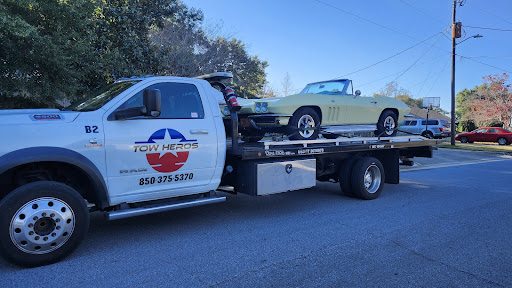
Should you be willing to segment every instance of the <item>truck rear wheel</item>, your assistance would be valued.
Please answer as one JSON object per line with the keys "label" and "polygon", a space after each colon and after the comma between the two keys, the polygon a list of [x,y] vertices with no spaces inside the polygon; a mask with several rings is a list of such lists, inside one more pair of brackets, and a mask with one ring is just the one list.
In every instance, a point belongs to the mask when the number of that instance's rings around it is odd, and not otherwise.
{"label": "truck rear wheel", "polygon": [[0,251],[6,259],[18,265],[32,267],[55,263],[71,253],[85,237],[89,224],[89,212],[85,201],[77,191],[62,183],[47,181],[41,181],[27,184],[17,188],[0,201]]}
{"label": "truck rear wheel", "polygon": [[352,168],[351,177],[352,194],[357,197],[366,200],[370,200],[378,198],[382,191],[385,177],[383,167],[381,163],[378,159],[371,157],[366,157],[358,160],[357,161]]}
{"label": "truck rear wheel", "polygon": [[344,159],[341,163],[339,171],[338,178],[340,186],[342,193],[348,196],[354,196],[352,192],[352,186],[351,181],[352,169],[354,165],[354,163],[360,159],[359,157],[352,157],[350,158]]}

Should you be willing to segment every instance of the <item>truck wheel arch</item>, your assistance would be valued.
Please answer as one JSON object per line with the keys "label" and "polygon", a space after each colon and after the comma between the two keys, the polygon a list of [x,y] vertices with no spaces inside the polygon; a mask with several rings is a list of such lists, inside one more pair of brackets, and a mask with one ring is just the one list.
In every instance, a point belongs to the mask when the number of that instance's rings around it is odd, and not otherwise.
{"label": "truck wheel arch", "polygon": [[30,148],[25,148],[8,153],[0,157],[0,166],[0,176],[13,170],[28,164],[45,163],[53,163],[66,165],[75,168],[88,178],[93,191],[89,191],[87,200],[97,205],[98,208],[105,208],[109,206],[107,186],[100,171],[88,158],[77,152],[65,148],[55,147],[34,147]]}

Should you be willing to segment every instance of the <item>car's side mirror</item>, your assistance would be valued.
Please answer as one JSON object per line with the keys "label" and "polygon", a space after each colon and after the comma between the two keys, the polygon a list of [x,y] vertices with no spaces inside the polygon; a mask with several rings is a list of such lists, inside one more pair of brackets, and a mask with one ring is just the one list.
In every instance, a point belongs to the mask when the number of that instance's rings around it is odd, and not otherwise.
{"label": "car's side mirror", "polygon": [[121,110],[115,111],[108,120],[122,120],[142,116],[158,117],[161,113],[161,94],[160,90],[156,89],[147,89],[143,91],[143,107],[133,107]]}
{"label": "car's side mirror", "polygon": [[361,95],[361,91],[360,90],[356,90],[355,92],[355,96],[360,96]]}

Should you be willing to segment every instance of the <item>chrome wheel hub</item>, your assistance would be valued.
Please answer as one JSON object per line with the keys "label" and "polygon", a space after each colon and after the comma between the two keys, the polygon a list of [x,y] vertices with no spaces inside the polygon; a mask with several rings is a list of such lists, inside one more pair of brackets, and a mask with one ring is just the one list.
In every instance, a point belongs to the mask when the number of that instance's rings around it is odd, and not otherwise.
{"label": "chrome wheel hub", "polygon": [[381,173],[379,168],[375,165],[370,165],[366,170],[364,174],[364,185],[368,193],[373,193],[377,192],[381,184]]}
{"label": "chrome wheel hub", "polygon": [[34,254],[43,254],[48,253],[62,246],[69,238],[74,230],[75,222],[75,216],[69,205],[60,199],[49,197],[44,197],[30,201],[20,208],[14,215],[11,221],[10,228],[10,236],[12,241],[17,248],[27,253]]}
{"label": "chrome wheel hub", "polygon": [[298,124],[298,131],[301,136],[305,138],[307,138],[311,137],[314,133],[314,129],[316,126],[315,122],[312,116],[308,115],[304,115],[299,119]]}
{"label": "chrome wheel hub", "polygon": [[386,135],[392,135],[394,131],[395,127],[396,129],[396,124],[394,118],[391,116],[387,116],[385,120],[383,124],[384,124],[385,132]]}

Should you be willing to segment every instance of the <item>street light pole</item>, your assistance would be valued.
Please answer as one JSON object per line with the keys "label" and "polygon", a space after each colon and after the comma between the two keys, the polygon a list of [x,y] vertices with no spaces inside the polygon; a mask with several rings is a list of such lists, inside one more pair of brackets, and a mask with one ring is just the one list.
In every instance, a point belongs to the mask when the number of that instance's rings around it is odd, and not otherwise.
{"label": "street light pole", "polygon": [[[451,133],[450,131],[451,137],[451,145],[455,147],[455,90],[455,67],[456,45],[456,37],[455,33],[452,33],[452,62],[451,85]],[[453,13],[452,30],[455,25],[456,25],[455,20],[456,22],[456,10],[457,0],[453,0]]]}

